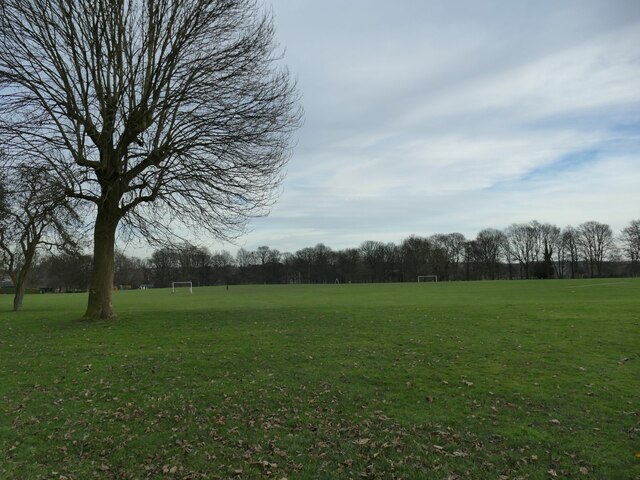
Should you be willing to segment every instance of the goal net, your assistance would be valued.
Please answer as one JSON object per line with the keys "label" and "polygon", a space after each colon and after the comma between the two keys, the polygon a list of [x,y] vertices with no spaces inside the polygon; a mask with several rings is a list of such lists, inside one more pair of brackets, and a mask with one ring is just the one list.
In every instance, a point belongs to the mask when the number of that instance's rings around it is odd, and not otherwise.
{"label": "goal net", "polygon": [[417,277],[417,281],[420,283],[427,282],[436,282],[439,280],[438,279],[437,275],[423,275]]}
{"label": "goal net", "polygon": [[189,289],[189,293],[193,293],[192,285],[192,281],[182,281],[180,282],[172,282],[172,293],[176,293],[176,288],[187,288]]}

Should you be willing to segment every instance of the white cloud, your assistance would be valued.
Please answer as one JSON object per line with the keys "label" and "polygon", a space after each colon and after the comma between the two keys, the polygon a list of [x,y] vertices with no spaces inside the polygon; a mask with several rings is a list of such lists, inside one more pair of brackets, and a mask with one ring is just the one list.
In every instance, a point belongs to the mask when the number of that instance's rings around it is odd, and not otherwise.
{"label": "white cloud", "polygon": [[619,228],[640,215],[640,54],[640,3],[634,0],[542,2],[432,2],[409,0],[398,3],[367,0],[308,2],[274,0],[277,35],[286,50],[285,61],[299,80],[306,112],[306,124],[298,134],[299,143],[290,162],[282,196],[268,217],[252,221],[252,231],[238,243],[250,249],[264,244],[288,252],[321,242],[336,248],[355,246],[367,239],[396,242],[409,235],[459,231],[471,237],[485,227],[503,228],[511,223],[536,219],[563,225],[595,219]]}
{"label": "white cloud", "polygon": [[[553,115],[604,107],[617,106],[640,101],[638,86],[640,82],[640,52],[636,47],[640,42],[640,29],[636,26],[604,35],[598,38],[523,64],[494,72],[489,75],[472,78],[440,93],[435,98],[427,97],[421,107],[407,113],[404,124],[410,126],[420,122],[459,116],[471,116],[479,112],[491,123],[499,123],[501,127],[509,126],[508,120],[521,122]],[[498,118],[493,119],[489,116],[494,112]]]}

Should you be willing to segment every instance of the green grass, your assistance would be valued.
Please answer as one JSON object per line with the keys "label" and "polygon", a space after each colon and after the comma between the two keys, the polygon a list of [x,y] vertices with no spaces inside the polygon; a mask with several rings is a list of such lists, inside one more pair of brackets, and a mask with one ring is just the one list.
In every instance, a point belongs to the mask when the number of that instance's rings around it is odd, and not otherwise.
{"label": "green grass", "polygon": [[167,290],[115,292],[116,322],[77,322],[87,301],[84,295],[30,295],[25,298],[25,312],[11,313],[9,296],[0,296],[0,479],[181,478],[468,478],[640,478],[640,461],[633,456],[640,450],[640,280],[619,280],[500,282],[368,285],[216,287],[172,294]]}

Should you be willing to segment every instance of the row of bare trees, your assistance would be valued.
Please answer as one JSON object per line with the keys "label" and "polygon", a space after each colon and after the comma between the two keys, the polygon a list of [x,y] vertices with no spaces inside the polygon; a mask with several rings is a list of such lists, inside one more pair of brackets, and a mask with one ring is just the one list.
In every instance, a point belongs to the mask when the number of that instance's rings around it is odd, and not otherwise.
{"label": "row of bare trees", "polygon": [[[359,247],[334,250],[321,243],[289,254],[264,245],[254,250],[239,249],[235,256],[227,251],[210,252],[207,248],[186,244],[156,249],[148,259],[138,259],[116,251],[114,282],[126,288],[136,288],[141,285],[170,286],[173,281],[191,280],[195,285],[303,283],[414,282],[419,275],[437,275],[440,280],[451,280],[575,278],[607,276],[640,276],[640,220],[634,220],[616,236],[607,224],[591,221],[575,227],[568,226],[563,229],[551,224],[534,221],[521,224],[513,224],[503,230],[489,228],[481,231],[472,240],[459,233],[438,234],[427,237],[411,236],[397,244],[365,240]],[[85,290],[89,282],[91,256],[66,254],[45,256],[38,264],[32,283],[34,287],[68,291]]]}
{"label": "row of bare trees", "polygon": [[[410,236],[398,244],[366,240],[357,248],[334,250],[322,243],[290,253],[264,246],[252,251],[240,249],[234,259],[228,252],[218,252],[210,256],[211,261],[207,263],[207,252],[200,250],[200,272],[210,272],[212,277],[202,273],[198,276],[191,274],[200,284],[229,282],[248,283],[309,283],[358,282],[400,282],[415,281],[419,275],[436,275],[442,280],[560,278],[614,276],[636,276],[640,274],[640,220],[634,220],[616,236],[609,225],[594,221],[588,221],[576,227],[568,226],[562,229],[555,225],[533,221],[521,224],[513,224],[503,230],[490,228],[482,230],[474,239],[468,239],[460,233],[438,234],[427,237]],[[184,262],[179,262],[182,276],[188,275]],[[156,265],[157,250],[153,255],[150,267]]]}

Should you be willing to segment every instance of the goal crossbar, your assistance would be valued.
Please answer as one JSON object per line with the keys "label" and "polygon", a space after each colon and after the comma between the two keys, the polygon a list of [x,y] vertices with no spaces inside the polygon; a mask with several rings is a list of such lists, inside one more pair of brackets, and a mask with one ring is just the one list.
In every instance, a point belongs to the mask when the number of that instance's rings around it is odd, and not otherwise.
{"label": "goal crossbar", "polygon": [[175,293],[176,286],[180,287],[181,286],[187,287],[188,286],[190,294],[191,293],[193,293],[192,281],[180,281],[178,282],[172,282],[172,293]]}
{"label": "goal crossbar", "polygon": [[437,275],[421,275],[417,277],[417,281],[420,283],[425,282],[438,282],[438,278]]}

